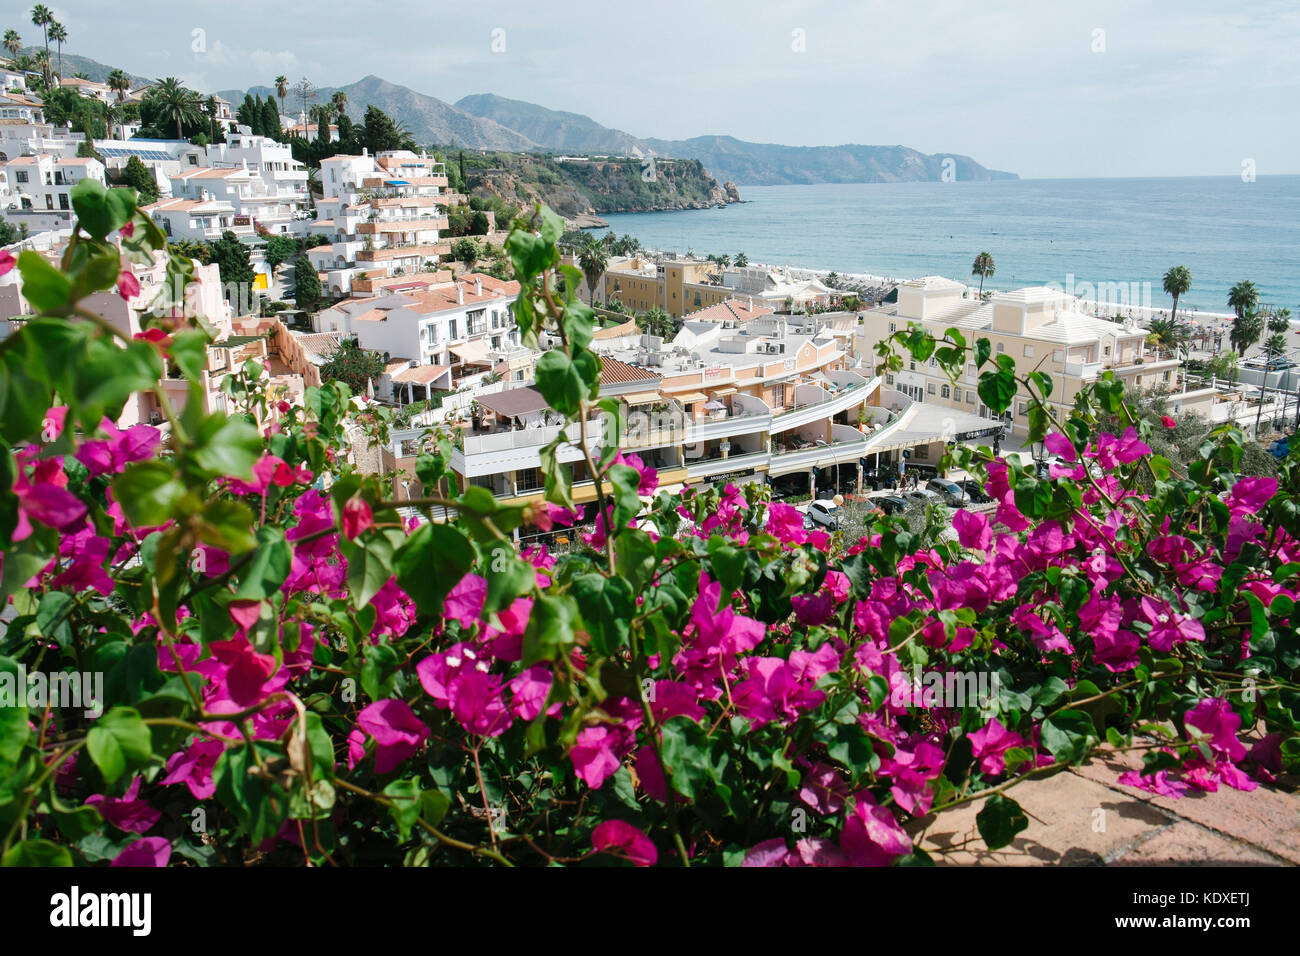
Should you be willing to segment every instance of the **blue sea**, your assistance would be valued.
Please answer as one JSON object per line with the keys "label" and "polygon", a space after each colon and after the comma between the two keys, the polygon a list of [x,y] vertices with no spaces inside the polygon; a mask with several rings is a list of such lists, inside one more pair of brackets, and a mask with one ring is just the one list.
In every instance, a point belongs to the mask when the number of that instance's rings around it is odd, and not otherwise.
{"label": "blue sea", "polygon": [[1180,309],[1229,313],[1225,298],[1231,285],[1248,278],[1259,288],[1262,302],[1300,312],[1300,176],[1262,176],[1250,184],[1237,177],[996,181],[983,183],[846,184],[740,187],[743,202],[719,209],[604,215],[615,233],[633,235],[649,248],[701,255],[744,252],[754,262],[903,278],[934,274],[969,282],[971,264],[980,250],[992,253],[997,272],[984,286],[1000,290],[1042,284],[1121,283],[1135,291],[1148,282],[1152,306],[1168,306],[1160,281],[1170,265],[1185,264],[1194,275],[1190,293],[1180,301]]}

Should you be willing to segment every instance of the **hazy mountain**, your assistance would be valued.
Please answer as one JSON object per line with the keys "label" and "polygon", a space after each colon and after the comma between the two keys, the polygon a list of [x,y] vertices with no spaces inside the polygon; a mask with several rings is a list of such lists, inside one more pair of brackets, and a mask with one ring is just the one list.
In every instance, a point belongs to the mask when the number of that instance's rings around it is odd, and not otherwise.
{"label": "hazy mountain", "polygon": [[[374,105],[409,129],[417,143],[462,146],[469,148],[517,151],[538,150],[539,146],[526,136],[489,118],[482,118],[463,111],[439,99],[416,92],[373,75],[368,75],[358,82],[340,87],[348,96],[347,114],[355,121],[360,122],[368,105]],[[228,90],[218,93],[237,109],[246,92],[263,98],[276,92],[270,87],[254,86],[246,90]],[[291,89],[285,100],[285,112],[295,116],[302,111],[302,102],[296,99]],[[333,95],[336,87],[320,87],[315,102],[327,103]]]}
{"label": "hazy mountain", "polygon": [[492,94],[477,94],[464,97],[455,104],[456,108],[477,117],[490,119],[521,134],[545,149],[580,154],[605,154],[621,156],[639,156],[648,153],[645,144],[634,136],[622,131],[605,127],[585,115],[546,109],[527,102],[503,98]]}
{"label": "hazy mountain", "polygon": [[657,155],[699,159],[718,180],[748,185],[848,182],[935,181],[942,179],[946,159],[952,159],[952,171],[958,181],[1017,178],[1015,174],[986,169],[971,158],[956,154],[927,155],[903,146],[848,145],[829,147],[804,147],[751,143],[726,136],[703,136],[681,141],[638,138],[625,132],[605,127],[588,117],[487,94],[466,96],[455,104],[457,108],[516,130],[543,148],[555,151],[620,155]]}

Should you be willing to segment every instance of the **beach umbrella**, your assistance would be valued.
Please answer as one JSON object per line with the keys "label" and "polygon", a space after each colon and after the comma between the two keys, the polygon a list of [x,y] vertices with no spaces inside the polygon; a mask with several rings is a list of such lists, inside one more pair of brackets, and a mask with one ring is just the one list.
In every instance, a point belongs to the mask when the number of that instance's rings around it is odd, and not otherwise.
{"label": "beach umbrella", "polygon": [[713,400],[706,403],[703,407],[707,410],[721,410],[727,407],[724,403],[716,400]]}

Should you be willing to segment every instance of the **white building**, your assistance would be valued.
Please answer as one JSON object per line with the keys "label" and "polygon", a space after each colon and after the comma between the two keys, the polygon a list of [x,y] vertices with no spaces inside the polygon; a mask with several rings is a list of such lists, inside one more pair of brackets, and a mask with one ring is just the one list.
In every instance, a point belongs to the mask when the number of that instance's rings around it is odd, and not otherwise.
{"label": "white building", "polygon": [[518,282],[506,282],[475,272],[450,283],[347,300],[319,313],[313,321],[317,332],[338,332],[345,338],[355,338],[362,347],[383,354],[388,362],[391,388],[381,385],[381,397],[404,403],[427,397],[432,389],[449,390],[466,377],[489,372],[517,351],[520,339],[511,308],[519,293]]}
{"label": "white building", "polygon": [[214,189],[214,194],[231,202],[242,215],[247,215],[271,233],[305,232],[310,220],[310,198],[307,185],[307,171],[304,164],[293,158],[291,147],[264,136],[253,135],[248,126],[237,126],[227,134],[227,142],[211,144],[205,147],[187,146],[179,153],[182,174],[188,176],[196,170],[239,170],[252,175],[261,185],[244,180],[242,176],[226,180],[230,184],[240,183],[237,193],[223,194],[220,189]]}
{"label": "white building", "polygon": [[70,222],[72,217],[70,195],[72,189],[84,179],[90,178],[106,185],[105,168],[98,160],[91,158],[65,157],[43,154],[23,156],[8,160],[0,168],[5,181],[3,187],[7,193],[5,204],[21,211],[52,213],[63,222]]}

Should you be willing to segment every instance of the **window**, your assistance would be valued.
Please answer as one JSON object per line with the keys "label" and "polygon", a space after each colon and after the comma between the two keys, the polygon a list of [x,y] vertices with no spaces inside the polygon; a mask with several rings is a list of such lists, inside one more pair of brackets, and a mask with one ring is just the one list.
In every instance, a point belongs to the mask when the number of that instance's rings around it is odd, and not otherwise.
{"label": "window", "polygon": [[1162,380],[1166,383],[1170,381],[1170,371],[1165,371],[1162,376]]}
{"label": "window", "polygon": [[889,325],[889,331],[891,334],[897,331],[897,327],[896,323],[890,322]]}
{"label": "window", "polygon": [[449,340],[454,340],[458,337],[457,332],[457,320],[453,319],[448,321],[449,336]]}
{"label": "window", "polygon": [[953,395],[954,400],[958,402],[962,400],[962,388],[954,388]]}
{"label": "window", "polygon": [[895,383],[895,379],[893,375],[886,375],[886,384],[892,387]]}
{"label": "window", "polygon": [[1033,347],[1029,345],[1024,345],[1024,357],[1034,357],[1034,351]]}
{"label": "window", "polygon": [[975,393],[971,391],[968,391],[966,397],[966,403],[970,405],[975,405]]}
{"label": "window", "polygon": [[16,173],[16,181],[19,183],[28,183],[28,175],[26,171],[18,170]]}
{"label": "window", "polygon": [[950,397],[950,388],[947,384],[941,385],[941,397],[945,398],[945,399]]}
{"label": "window", "polygon": [[1110,356],[1111,352],[1111,346],[1105,346],[1102,353],[1106,356]]}
{"label": "window", "polygon": [[188,157],[189,165],[193,166],[197,166],[197,156],[192,154]]}
{"label": "window", "polygon": [[68,210],[70,207],[68,194],[64,193],[59,195],[59,208],[63,210]]}
{"label": "window", "polygon": [[930,382],[927,386],[927,394],[933,395],[936,394],[936,385]]}
{"label": "window", "polygon": [[909,360],[909,368],[912,372],[916,370],[916,364],[914,360]]}
{"label": "window", "polygon": [[937,361],[935,357],[931,357],[928,361],[928,365],[932,368],[937,367]]}
{"label": "window", "polygon": [[1024,416],[1027,412],[1027,401],[1020,401],[1018,404],[1018,415]]}
{"label": "window", "polygon": [[999,354],[1004,352],[1004,344],[1000,342],[996,345],[996,350]]}

